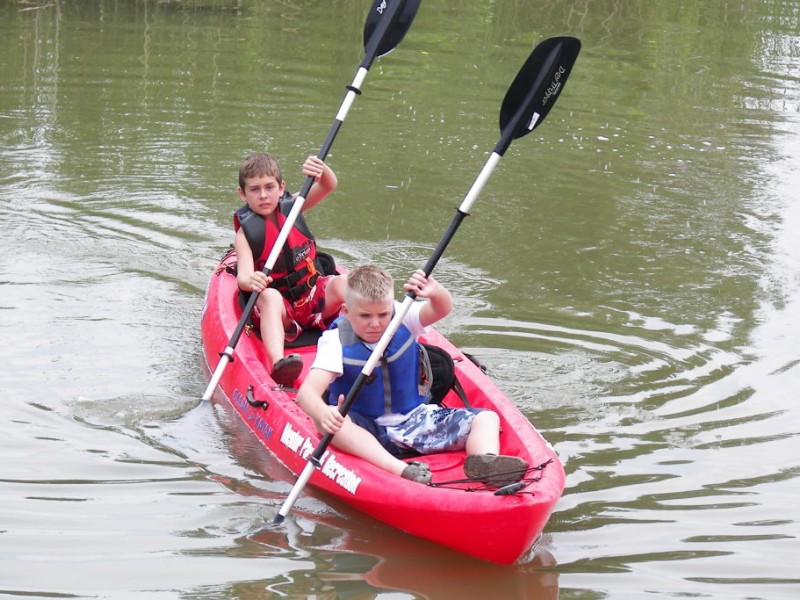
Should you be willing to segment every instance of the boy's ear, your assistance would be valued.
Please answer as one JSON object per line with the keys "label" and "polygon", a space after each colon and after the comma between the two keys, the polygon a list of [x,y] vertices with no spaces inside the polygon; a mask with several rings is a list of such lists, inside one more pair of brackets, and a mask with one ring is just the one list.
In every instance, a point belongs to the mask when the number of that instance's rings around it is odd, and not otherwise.
{"label": "boy's ear", "polygon": [[237,192],[240,198],[244,201],[246,200],[246,196],[244,191],[241,187],[237,187]]}

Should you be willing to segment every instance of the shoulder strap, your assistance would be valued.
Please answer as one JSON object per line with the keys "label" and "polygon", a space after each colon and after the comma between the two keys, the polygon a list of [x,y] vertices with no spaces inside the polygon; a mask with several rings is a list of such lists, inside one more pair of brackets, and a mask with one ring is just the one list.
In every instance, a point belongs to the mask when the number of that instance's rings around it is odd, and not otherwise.
{"label": "shoulder strap", "polygon": [[253,254],[255,260],[262,254],[265,242],[265,227],[263,217],[254,213],[246,204],[234,213],[234,221],[237,231],[240,227],[244,233]]}
{"label": "shoulder strap", "polygon": [[[288,216],[294,204],[294,200],[293,196],[290,192],[285,191],[279,202],[279,210],[284,217]],[[315,238],[304,218],[302,210],[298,215],[294,224],[295,227],[310,239],[314,240]]]}
{"label": "shoulder strap", "polygon": [[453,381],[452,387],[459,397],[465,406],[470,409],[471,405],[465,392],[457,376],[454,376]]}
{"label": "shoulder strap", "polygon": [[429,344],[419,343],[420,351],[420,387],[422,391],[424,385],[429,388],[430,396],[429,403],[440,404],[450,390],[454,390],[466,407],[471,406],[463,387],[457,377],[454,362],[450,354],[440,347]]}

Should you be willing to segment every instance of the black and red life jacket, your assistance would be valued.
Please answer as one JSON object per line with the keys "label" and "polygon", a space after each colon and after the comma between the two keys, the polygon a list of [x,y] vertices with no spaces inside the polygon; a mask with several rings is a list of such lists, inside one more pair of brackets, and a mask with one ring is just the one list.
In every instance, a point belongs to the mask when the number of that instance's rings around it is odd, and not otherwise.
{"label": "black and red life jacket", "polygon": [[[318,257],[315,239],[301,213],[297,217],[282,249],[269,273],[273,280],[270,286],[276,288],[288,299],[295,302],[304,296],[313,286],[320,273],[316,263]],[[242,229],[251,249],[254,259],[254,265],[257,270],[263,270],[273,246],[286,219],[293,206],[292,196],[287,190],[279,201],[278,208],[276,212],[277,224],[253,212],[246,204],[233,214],[235,230]]]}

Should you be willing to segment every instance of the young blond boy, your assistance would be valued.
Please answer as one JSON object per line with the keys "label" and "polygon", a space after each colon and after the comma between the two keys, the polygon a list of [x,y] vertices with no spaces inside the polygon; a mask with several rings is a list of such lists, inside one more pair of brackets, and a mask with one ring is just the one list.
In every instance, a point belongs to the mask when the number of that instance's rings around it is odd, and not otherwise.
{"label": "young blond boy", "polygon": [[339,409],[373,347],[381,338],[399,305],[393,299],[393,281],[390,275],[378,267],[367,265],[353,269],[348,276],[342,317],[319,339],[317,356],[298,393],[298,403],[313,420],[320,432],[334,434],[332,444],[389,472],[420,483],[431,482],[431,474],[427,464],[421,461],[408,463],[400,459],[410,451],[419,454],[466,449],[465,474],[472,479],[502,484],[519,480],[527,469],[526,463],[517,457],[499,455],[500,419],[492,410],[442,407],[426,403],[427,397],[419,392],[419,354],[416,338],[430,325],[447,315],[452,307],[452,296],[443,286],[420,270],[413,273],[403,288],[423,301],[412,304],[387,349],[385,366],[391,384],[387,389],[382,367],[373,371],[374,379],[363,387],[347,416],[343,418]]}

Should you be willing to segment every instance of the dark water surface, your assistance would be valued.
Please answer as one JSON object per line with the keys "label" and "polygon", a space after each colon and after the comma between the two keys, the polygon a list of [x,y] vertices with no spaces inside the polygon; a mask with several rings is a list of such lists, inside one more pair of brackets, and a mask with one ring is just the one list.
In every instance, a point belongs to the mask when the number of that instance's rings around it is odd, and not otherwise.
{"label": "dark water surface", "polygon": [[217,403],[199,403],[206,381],[200,357],[199,317],[206,281],[232,236],[230,213],[237,207],[236,168],[247,152],[266,149],[280,157],[291,189],[303,184],[299,164],[318,150],[363,55],[361,32],[369,4],[366,0],[0,1],[0,516],[0,597],[156,598],[796,598],[800,592],[798,398],[800,375],[800,3],[768,0],[540,1],[425,0],[404,42],[374,65],[328,157],[341,186],[308,217],[321,244],[347,266],[374,260],[401,278],[424,263],[498,139],[498,111],[505,91],[535,43],[551,35],[577,35],[584,46],[565,91],[541,128],[512,144],[437,268],[437,277],[452,289],[458,306],[439,329],[487,364],[494,379],[554,445],[568,472],[567,487],[531,563],[505,569],[479,563],[388,529],[309,490],[283,529],[263,531],[294,482]]}

